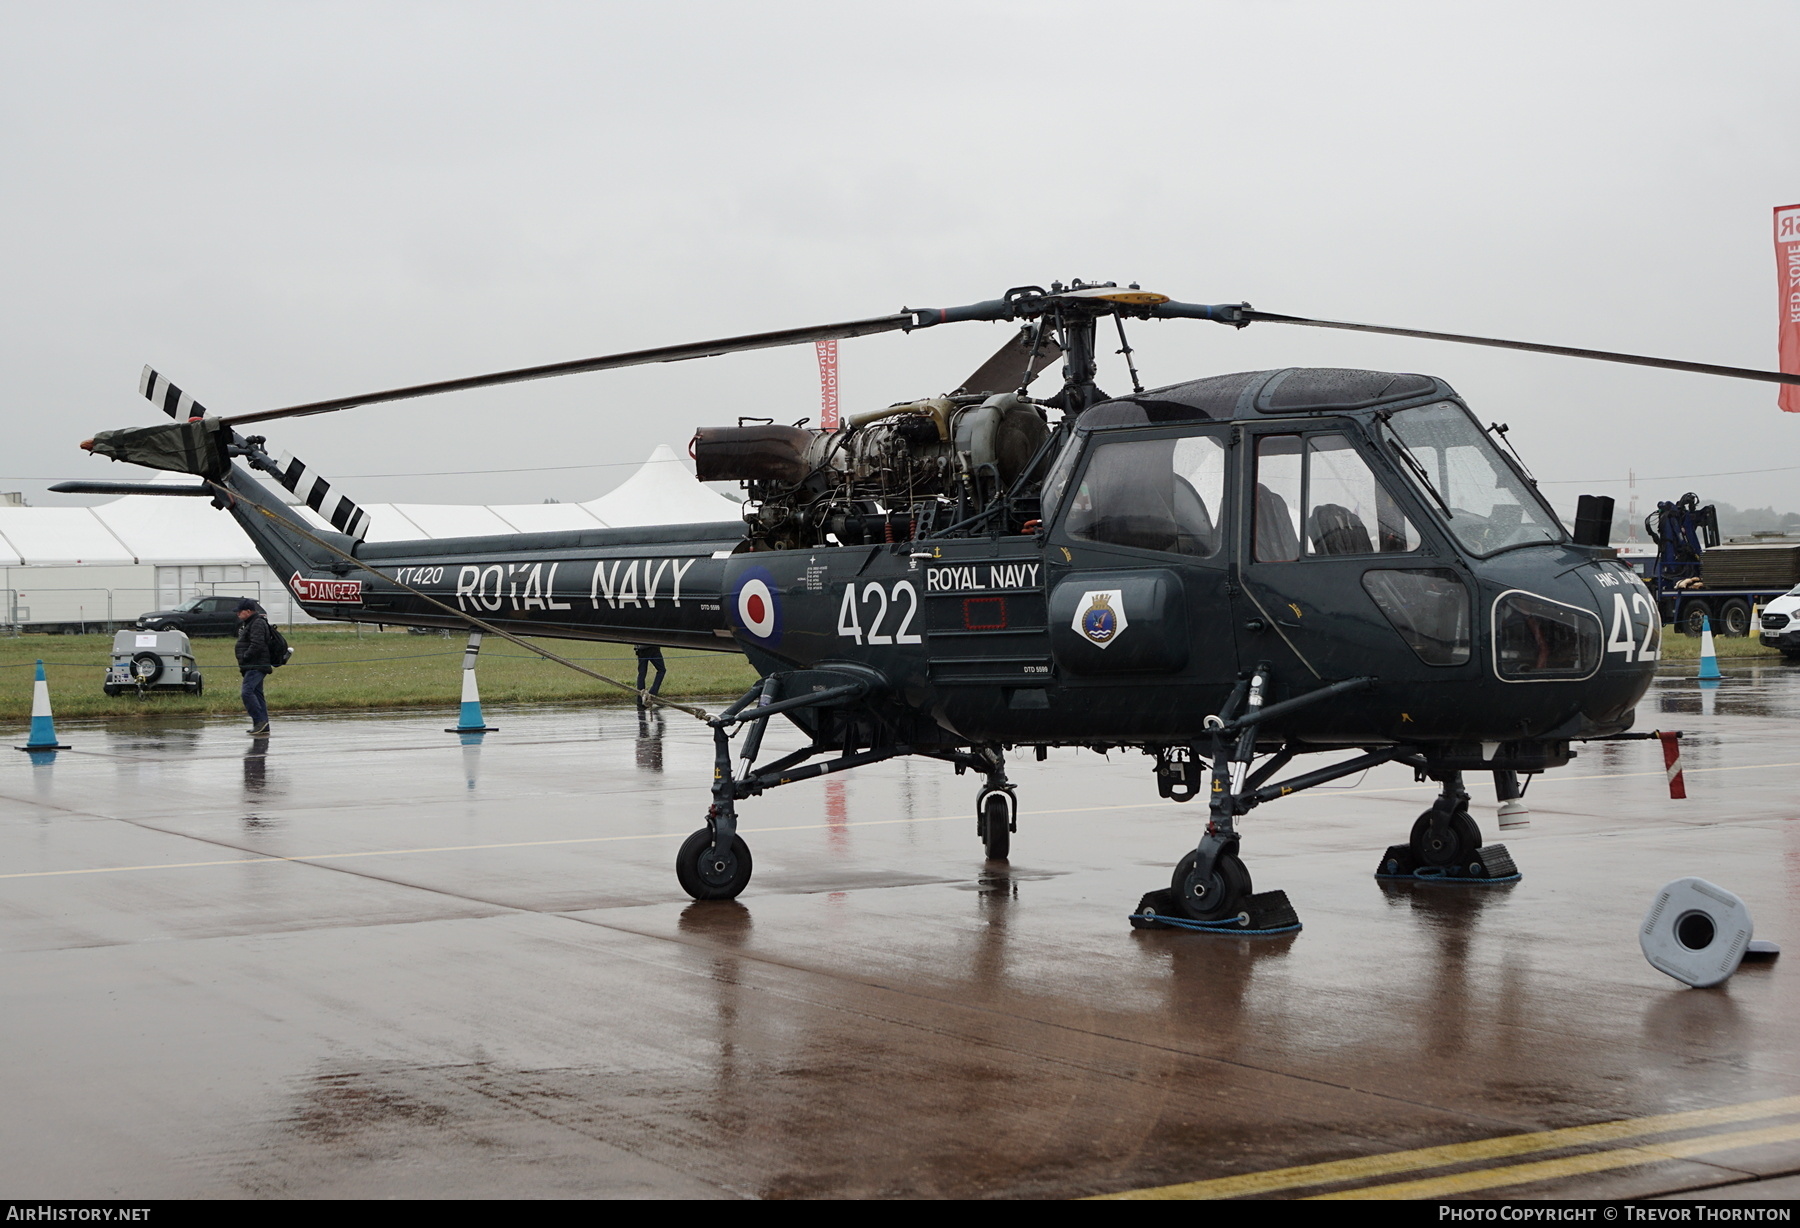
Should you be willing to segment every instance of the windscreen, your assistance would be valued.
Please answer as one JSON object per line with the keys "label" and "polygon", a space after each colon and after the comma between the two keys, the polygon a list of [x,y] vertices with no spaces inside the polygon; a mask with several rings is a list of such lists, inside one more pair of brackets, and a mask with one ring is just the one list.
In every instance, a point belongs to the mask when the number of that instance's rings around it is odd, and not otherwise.
{"label": "windscreen", "polygon": [[1565,540],[1563,529],[1549,509],[1503,457],[1493,443],[1461,407],[1447,402],[1397,412],[1387,420],[1404,470],[1461,543],[1478,556],[1507,547]]}

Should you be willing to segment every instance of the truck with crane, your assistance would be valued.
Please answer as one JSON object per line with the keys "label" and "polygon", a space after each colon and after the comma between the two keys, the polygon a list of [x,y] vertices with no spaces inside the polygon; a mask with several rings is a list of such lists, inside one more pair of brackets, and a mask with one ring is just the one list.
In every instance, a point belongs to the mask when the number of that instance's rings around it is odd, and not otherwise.
{"label": "truck with crane", "polygon": [[1762,607],[1758,630],[1767,645],[1800,658],[1800,542],[1779,534],[1758,534],[1748,541],[1721,542],[1716,508],[1689,492],[1677,500],[1660,502],[1644,523],[1655,552],[1638,554],[1621,551],[1621,561],[1638,572],[1657,599],[1664,623],[1690,635],[1698,635],[1708,620],[1716,633],[1743,637],[1751,633],[1756,610]]}

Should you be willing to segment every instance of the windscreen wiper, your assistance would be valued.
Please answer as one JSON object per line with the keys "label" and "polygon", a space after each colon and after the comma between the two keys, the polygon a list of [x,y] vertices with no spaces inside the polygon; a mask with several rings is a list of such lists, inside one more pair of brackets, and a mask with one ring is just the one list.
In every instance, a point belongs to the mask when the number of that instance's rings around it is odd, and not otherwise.
{"label": "windscreen wiper", "polygon": [[1383,426],[1388,436],[1392,448],[1404,464],[1442,510],[1448,520],[1452,518],[1454,514],[1447,502],[1430,479],[1424,468],[1405,446],[1389,424],[1384,421]]}

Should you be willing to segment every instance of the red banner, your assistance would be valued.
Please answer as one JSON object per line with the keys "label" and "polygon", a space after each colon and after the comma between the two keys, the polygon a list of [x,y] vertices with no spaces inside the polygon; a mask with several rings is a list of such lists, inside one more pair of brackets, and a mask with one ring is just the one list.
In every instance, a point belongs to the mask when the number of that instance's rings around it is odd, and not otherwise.
{"label": "red banner", "polygon": [[838,342],[834,339],[815,342],[819,365],[821,384],[821,407],[820,426],[827,431],[836,431],[839,425],[838,382]]}
{"label": "red banner", "polygon": [[[1800,374],[1800,204],[1775,208],[1774,212],[1776,249],[1780,292],[1779,371],[1790,374]],[[1784,412],[1800,413],[1800,385],[1782,385],[1779,396],[1779,406]]]}

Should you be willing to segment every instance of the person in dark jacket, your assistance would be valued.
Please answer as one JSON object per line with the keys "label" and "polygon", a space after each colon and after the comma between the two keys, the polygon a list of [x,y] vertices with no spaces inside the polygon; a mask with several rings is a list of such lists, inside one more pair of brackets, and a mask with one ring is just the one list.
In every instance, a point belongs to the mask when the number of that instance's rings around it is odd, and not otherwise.
{"label": "person in dark jacket", "polygon": [[640,693],[639,706],[644,706],[641,694],[645,689],[646,678],[650,669],[654,669],[655,677],[649,688],[649,694],[658,695],[666,673],[666,667],[660,646],[654,645],[637,645],[634,650],[638,661],[637,688]]}
{"label": "person in dark jacket", "polygon": [[263,693],[264,679],[273,669],[269,639],[269,624],[258,605],[249,598],[239,600],[237,611],[239,626],[235,649],[237,662],[243,678],[242,699],[251,723],[248,733],[253,736],[267,736],[270,731],[269,715]]}

